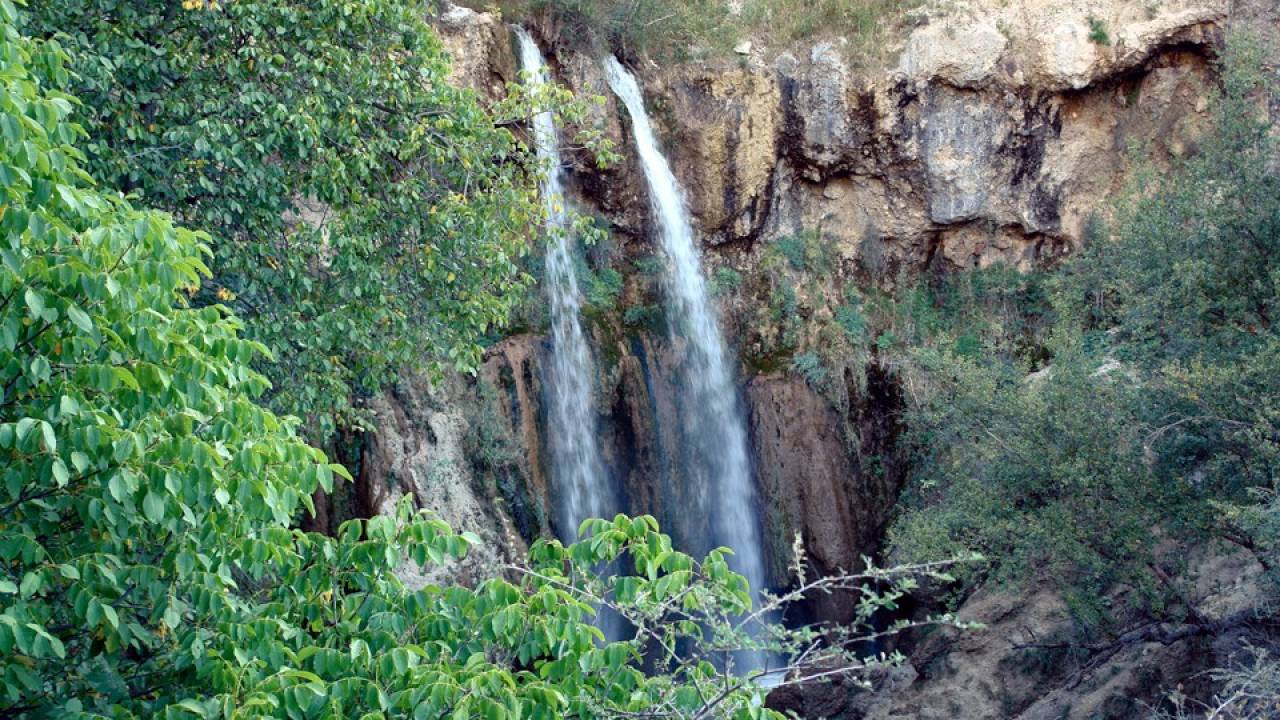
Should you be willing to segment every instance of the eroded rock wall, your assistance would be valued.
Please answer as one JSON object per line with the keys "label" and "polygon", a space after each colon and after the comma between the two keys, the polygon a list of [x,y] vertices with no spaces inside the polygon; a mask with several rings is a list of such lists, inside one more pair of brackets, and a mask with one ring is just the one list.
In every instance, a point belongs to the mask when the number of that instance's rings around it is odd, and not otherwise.
{"label": "eroded rock wall", "polygon": [[[768,240],[806,229],[820,230],[851,268],[861,270],[871,282],[892,283],[898,269],[917,270],[935,258],[959,269],[1004,262],[1026,267],[1049,262],[1080,244],[1088,218],[1124,185],[1135,144],[1146,141],[1157,158],[1189,152],[1204,125],[1214,77],[1209,65],[1221,41],[1227,10],[1226,0],[1191,2],[1051,3],[1026,0],[940,15],[910,34],[897,68],[873,73],[853,70],[838,39],[769,56],[759,55],[695,66],[661,67],[642,58],[633,61],[706,245],[731,245],[720,252],[747,264]],[[597,173],[579,158],[576,167],[587,172],[578,185],[587,204],[606,213],[618,229],[643,242],[645,198],[631,159],[609,172],[603,194]],[[544,38],[570,87],[607,98],[596,118],[621,150],[629,150],[623,115],[605,89],[594,55],[602,51],[553,37]],[[869,239],[886,247],[882,262],[868,266],[860,250]],[[1093,22],[1107,35],[1090,40]]]}
{"label": "eroded rock wall", "polygon": [[1131,629],[1113,641],[1084,637],[1070,606],[1057,594],[1043,587],[979,589],[961,608],[961,615],[986,627],[977,631],[944,630],[923,636],[909,654],[909,662],[878,677],[872,693],[849,684],[836,683],[798,688],[769,697],[771,706],[811,718],[856,718],[860,720],[952,720],[1122,720],[1151,717],[1171,689],[1178,687],[1191,698],[1211,694],[1210,670],[1239,661],[1249,645],[1266,645],[1269,629],[1250,622],[1263,573],[1250,553],[1220,543],[1165,555],[1169,568],[1186,563],[1194,580],[1183,597],[1203,625],[1152,622],[1144,617],[1126,617],[1135,588],[1114,587],[1107,601],[1119,616],[1113,620]]}

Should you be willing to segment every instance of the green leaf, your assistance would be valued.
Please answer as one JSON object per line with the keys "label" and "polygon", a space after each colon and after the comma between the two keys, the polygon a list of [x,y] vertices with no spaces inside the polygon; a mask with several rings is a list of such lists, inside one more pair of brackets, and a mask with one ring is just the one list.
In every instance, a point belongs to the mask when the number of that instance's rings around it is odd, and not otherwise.
{"label": "green leaf", "polygon": [[45,451],[49,453],[55,453],[57,450],[57,441],[53,426],[49,423],[45,421],[40,421],[40,427],[43,438]]}
{"label": "green leaf", "polygon": [[125,368],[121,367],[117,367],[112,370],[119,381],[134,391],[138,391],[142,388],[133,374]]}
{"label": "green leaf", "polygon": [[163,622],[171,629],[177,629],[181,621],[181,615],[174,603],[170,601],[165,610],[162,617]]}
{"label": "green leaf", "polygon": [[54,458],[52,465],[52,473],[56,483],[60,487],[66,486],[70,478],[69,470],[61,458]]}
{"label": "green leaf", "polygon": [[24,298],[32,316],[38,319],[43,317],[46,306],[43,296],[33,288],[29,288],[25,291]]}
{"label": "green leaf", "polygon": [[205,718],[209,717],[204,707],[192,699],[185,699],[172,706],[180,708],[195,715],[200,718]]}
{"label": "green leaf", "polygon": [[114,473],[108,481],[108,488],[111,496],[116,502],[123,503],[130,493],[122,473]]}
{"label": "green leaf", "polygon": [[76,326],[88,334],[94,332],[94,324],[90,317],[76,305],[73,304],[68,306],[67,311],[68,316]]}
{"label": "green leaf", "polygon": [[119,618],[116,610],[111,605],[103,603],[105,604],[101,604],[101,610],[102,616],[114,631],[119,629]]}
{"label": "green leaf", "polygon": [[85,208],[80,198],[74,189],[67,185],[59,184],[55,187],[60,197],[72,210],[78,214],[84,214]]}
{"label": "green leaf", "polygon": [[29,598],[40,590],[43,585],[43,575],[39,572],[29,572],[24,575],[19,588],[20,593],[23,598]]}
{"label": "green leaf", "polygon": [[143,500],[143,510],[144,514],[149,521],[153,523],[158,524],[162,522],[165,516],[165,501],[161,495],[153,491],[149,490]]}

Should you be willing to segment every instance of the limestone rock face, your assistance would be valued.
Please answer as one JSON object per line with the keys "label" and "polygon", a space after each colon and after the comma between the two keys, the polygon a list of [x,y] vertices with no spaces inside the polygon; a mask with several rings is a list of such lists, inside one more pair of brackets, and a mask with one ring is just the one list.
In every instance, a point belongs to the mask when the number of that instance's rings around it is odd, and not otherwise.
{"label": "limestone rock face", "polygon": [[809,558],[819,572],[854,571],[860,563],[859,553],[871,533],[857,526],[855,517],[873,506],[852,496],[854,468],[846,450],[840,419],[826,401],[795,376],[767,375],[753,378],[748,387],[748,402],[752,410],[752,441],[757,450],[757,481],[769,512],[772,570],[773,575],[785,574],[792,537],[798,533],[810,554]]}
{"label": "limestone rock face", "polygon": [[929,217],[935,224],[948,225],[974,219],[985,209],[988,195],[995,183],[993,155],[1003,142],[997,110],[974,95],[941,89],[931,96],[921,119],[922,146],[928,192]]}
{"label": "limestone rock face", "polygon": [[980,87],[992,77],[1008,45],[1008,41],[992,18],[985,18],[959,27],[945,23],[932,23],[912,33],[900,58],[899,71],[907,77],[935,80],[959,88]]}
{"label": "limestone rock face", "polygon": [[[541,366],[542,338],[523,335],[508,338],[498,343],[488,352],[480,374],[480,383],[495,395],[491,406],[483,409],[509,436],[508,440],[520,451],[513,462],[531,498],[544,507],[550,503],[551,491],[547,479],[543,449],[546,445],[542,429],[544,425],[541,411],[542,383]],[[541,528],[547,524],[544,520],[536,524]]]}
{"label": "limestone rock face", "polygon": [[[1223,624],[1223,631],[1196,633],[1192,626],[1161,626],[1129,636],[1130,640],[1075,658],[1030,646],[1082,641],[1068,607],[1058,595],[1043,587],[1012,594],[997,588],[981,589],[961,605],[959,616],[986,624],[986,630],[936,632],[910,651],[910,663],[883,679],[877,692],[847,695],[846,716],[877,720],[911,717],[926,720],[953,718],[1039,720],[1143,717],[1161,698],[1161,692],[1181,683],[1203,683],[1205,670],[1222,664],[1249,639],[1249,629],[1239,615],[1260,591],[1261,569],[1249,554],[1223,544],[1182,549],[1197,581],[1184,595],[1207,622]],[[1129,607],[1122,595],[1132,591],[1121,587],[1111,599],[1115,608]]]}
{"label": "limestone rock face", "polygon": [[858,145],[852,115],[858,98],[851,96],[852,78],[843,58],[840,44],[828,41],[817,44],[810,51],[806,63],[800,64],[788,55],[780,57],[776,65],[784,96],[784,107],[797,152],[820,170],[831,169]]}
{"label": "limestone rock face", "polygon": [[[1142,623],[1140,618],[1114,618],[1135,628],[1112,645],[1084,637],[1063,598],[1040,583],[1015,594],[1003,588],[980,588],[961,604],[957,616],[986,625],[984,629],[935,631],[919,636],[903,648],[908,662],[873,678],[870,693],[848,682],[795,687],[770,694],[768,706],[805,717],[869,720],[1084,720],[1147,717],[1168,689],[1178,686],[1190,695],[1207,689],[1207,669],[1222,666],[1248,643],[1260,643],[1266,631],[1249,627],[1247,611],[1254,593],[1260,592],[1261,569],[1248,553],[1221,544],[1180,549],[1197,579],[1191,586],[1179,589],[1205,621],[1218,627],[1200,632],[1192,625]],[[1115,608],[1126,608],[1124,595],[1133,589],[1120,588],[1109,600]],[[1053,647],[1061,644],[1079,644],[1074,655]]]}
{"label": "limestone rock face", "polygon": [[897,68],[915,83],[937,83],[976,89],[1004,86],[1054,92],[1082,89],[1142,65],[1161,49],[1180,44],[1211,44],[1218,25],[1224,21],[1230,6],[1227,0],[1169,0],[1153,3],[1113,0],[1012,0],[1002,3],[960,2],[933,12],[925,25],[910,33]]}
{"label": "limestone rock face", "polygon": [[505,94],[506,82],[518,79],[518,69],[507,28],[493,15],[446,3],[433,24],[451,60],[449,81],[454,85],[473,89],[483,98],[496,99]]}
{"label": "limestone rock face", "polygon": [[[1126,148],[1150,139],[1157,159],[1179,155],[1193,147],[1207,119],[1203,104],[1170,102],[1172,98],[1205,97],[1213,86],[1211,59],[1219,41],[1226,6],[1219,0],[1176,2],[1136,7],[1140,3],[1053,3],[1023,0],[1000,5],[962,6],[929,19],[910,34],[896,69],[878,73],[852,70],[839,40],[788,50],[767,63],[755,57],[730,65],[666,68],[641,63],[636,69],[650,95],[651,113],[688,195],[697,226],[708,245],[748,241],[747,252],[796,231],[819,229],[858,275],[876,282],[935,260],[962,269],[1002,262],[1025,268],[1052,262],[1078,245],[1090,214],[1106,212],[1106,201],[1123,187],[1130,168]],[[868,237],[879,243],[875,265],[860,261]],[[630,158],[610,176],[637,174]],[[562,64],[581,64],[568,48]],[[620,217],[620,228],[643,226]]]}
{"label": "limestone rock face", "polygon": [[[780,111],[779,85],[748,69],[734,68],[715,76],[700,73],[668,79],[670,89],[668,115],[681,121],[672,127],[672,145],[680,150],[670,154],[676,173],[691,180],[685,186],[690,206],[710,244],[751,239],[760,233],[768,216],[768,207],[775,169]],[[710,167],[721,173],[715,176],[704,175]]]}
{"label": "limestone rock face", "polygon": [[[662,66],[647,60],[634,62],[654,124],[685,192],[703,242],[737,255],[803,229],[821,231],[861,280],[883,283],[928,261],[962,269],[1007,262],[1023,268],[1052,262],[1078,245],[1090,215],[1106,212],[1106,201],[1123,187],[1130,168],[1126,148],[1148,139],[1158,160],[1192,149],[1207,117],[1203,104],[1176,102],[1209,94],[1214,80],[1210,62],[1221,38],[1228,0],[1171,0],[1154,4],[1132,0],[1011,0],[1003,3],[951,3],[931,9],[906,37],[896,66],[882,71],[854,70],[839,38],[766,56],[755,45],[749,54],[702,64]],[[645,186],[629,140],[629,120],[606,86],[599,62],[607,50],[537,22],[530,30],[540,39],[557,80],[584,95],[605,98],[590,117],[624,156],[622,163],[600,171],[584,153],[570,153],[570,192],[583,207],[605,215],[632,252],[647,251],[650,231]],[[503,27],[492,15],[454,8],[443,11],[440,24],[445,42],[457,59],[456,79],[489,95],[500,92],[500,81],[516,77]],[[1275,9],[1258,0],[1248,0],[1236,12],[1252,12],[1274,24]],[[865,262],[867,238],[876,242],[875,263]]]}
{"label": "limestone rock face", "polygon": [[404,497],[410,497],[416,509],[426,509],[450,523],[455,531],[472,531],[484,541],[462,560],[439,567],[420,568],[410,562],[402,569],[402,578],[412,587],[452,580],[470,584],[495,575],[502,563],[517,560],[524,551],[523,540],[501,508],[501,503],[477,486],[465,441],[469,428],[462,400],[465,390],[457,380],[435,389],[423,379],[409,379],[371,402],[378,429],[369,439],[362,456],[356,486],[358,494],[357,505],[369,513],[394,515],[396,506]]}

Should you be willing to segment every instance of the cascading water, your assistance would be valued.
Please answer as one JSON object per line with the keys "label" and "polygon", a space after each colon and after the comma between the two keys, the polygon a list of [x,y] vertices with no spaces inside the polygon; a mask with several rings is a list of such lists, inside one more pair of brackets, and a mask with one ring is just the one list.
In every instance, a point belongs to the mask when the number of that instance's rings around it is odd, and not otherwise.
{"label": "cascading water", "polygon": [[[579,524],[589,517],[608,517],[616,511],[596,442],[597,430],[592,405],[592,387],[595,369],[581,322],[579,287],[570,244],[573,240],[562,190],[562,171],[558,133],[551,110],[540,112],[532,119],[537,157],[546,170],[540,188],[547,214],[547,230],[550,237],[545,260],[545,284],[550,305],[552,352],[546,389],[549,408],[548,436],[562,538],[566,541],[574,540]],[[528,84],[539,85],[549,82],[549,70],[533,38],[522,28],[515,28],[522,68],[528,72]]]}
{"label": "cascading water", "polygon": [[[745,424],[731,370],[732,362],[721,335],[718,319],[708,293],[681,188],[656,143],[638,82],[613,56],[605,62],[607,82],[630,113],[634,137],[650,193],[651,204],[659,222],[661,241],[666,257],[670,332],[686,344],[687,354],[682,367],[683,382],[691,394],[682,404],[685,440],[693,446],[687,471],[691,486],[690,496],[698,507],[682,509],[707,519],[711,532],[711,545],[727,545],[736,553],[730,564],[749,581],[751,588],[757,592],[766,586],[760,536],[749,458]],[[764,668],[767,658],[762,654],[750,653],[738,658],[738,664],[750,669]]]}

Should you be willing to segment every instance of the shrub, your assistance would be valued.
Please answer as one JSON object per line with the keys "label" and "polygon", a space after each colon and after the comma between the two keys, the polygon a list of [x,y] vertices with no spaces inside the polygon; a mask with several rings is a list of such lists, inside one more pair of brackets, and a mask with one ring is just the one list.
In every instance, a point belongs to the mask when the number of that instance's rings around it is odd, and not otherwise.
{"label": "shrub", "polygon": [[812,388],[820,390],[825,387],[828,377],[828,371],[823,362],[816,352],[811,350],[798,354],[793,358],[791,366],[792,371],[800,375]]}
{"label": "shrub", "polygon": [[736,290],[742,286],[743,280],[742,274],[733,268],[725,266],[717,267],[714,272],[711,283],[713,290],[716,294],[727,294]]}
{"label": "shrub", "polygon": [[891,528],[890,543],[899,559],[947,556],[958,548],[976,549],[988,557],[996,581],[1017,583],[1042,572],[1062,589],[1080,588],[1077,597],[1098,598],[1111,583],[1145,577],[1155,524],[1188,518],[1192,499],[1186,488],[1162,482],[1144,462],[1140,391],[1121,378],[1096,377],[1097,362],[1061,349],[1049,376],[1030,383],[1015,368],[945,352],[929,351],[916,355],[929,381],[929,403],[909,411],[909,442],[916,455],[912,494],[900,520]]}
{"label": "shrub", "polygon": [[646,329],[657,333],[663,329],[665,318],[662,308],[656,304],[643,304],[628,307],[624,312],[623,317],[624,324],[635,329]]}
{"label": "shrub", "polygon": [[636,272],[644,275],[657,276],[662,275],[665,270],[665,264],[662,258],[654,255],[647,255],[638,258],[633,261],[633,266]]}
{"label": "shrub", "polygon": [[1210,670],[1209,677],[1220,688],[1211,699],[1201,700],[1187,696],[1180,687],[1168,695],[1168,708],[1159,708],[1150,716],[1155,720],[1261,720],[1275,716],[1277,699],[1280,695],[1280,658],[1263,648],[1246,646],[1228,665]]}
{"label": "shrub", "polygon": [[835,315],[836,322],[844,332],[848,340],[855,344],[859,344],[865,340],[867,331],[867,320],[854,303],[846,302],[837,307]]}
{"label": "shrub", "polygon": [[1091,15],[1088,19],[1089,31],[1088,39],[1093,43],[1104,46],[1108,46],[1112,43],[1103,21]]}
{"label": "shrub", "polygon": [[586,302],[594,311],[609,312],[615,308],[623,290],[623,276],[616,270],[610,267],[606,267],[594,272],[587,268],[584,262],[580,267],[580,278],[584,281]]}
{"label": "shrub", "polygon": [[830,273],[834,259],[830,245],[818,231],[804,231],[797,234],[780,237],[775,241],[773,246],[785,259],[790,266],[797,271],[825,275]]}

